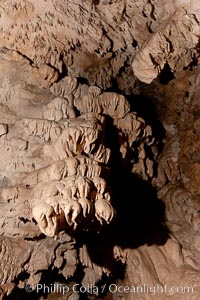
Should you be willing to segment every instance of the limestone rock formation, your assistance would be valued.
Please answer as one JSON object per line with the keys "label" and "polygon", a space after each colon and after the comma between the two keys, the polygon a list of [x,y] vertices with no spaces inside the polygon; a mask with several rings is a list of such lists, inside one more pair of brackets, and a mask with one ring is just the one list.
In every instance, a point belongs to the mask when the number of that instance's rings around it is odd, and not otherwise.
{"label": "limestone rock formation", "polygon": [[200,238],[200,104],[199,100],[200,86],[200,4],[198,0],[148,0],[83,0],[67,1],[63,0],[13,1],[2,0],[0,4],[0,238],[0,299],[67,299],[71,300],[86,299],[163,300],[171,299],[198,300],[200,295],[199,281],[200,277]]}

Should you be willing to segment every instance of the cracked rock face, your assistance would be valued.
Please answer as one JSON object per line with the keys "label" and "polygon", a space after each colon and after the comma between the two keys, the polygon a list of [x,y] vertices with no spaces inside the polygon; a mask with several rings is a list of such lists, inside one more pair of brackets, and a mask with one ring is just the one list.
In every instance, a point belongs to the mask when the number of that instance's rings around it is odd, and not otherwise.
{"label": "cracked rock face", "polygon": [[20,1],[1,1],[0,8],[0,204],[0,299],[7,299],[77,299],[161,299],[180,299],[180,295],[187,300],[197,300],[200,296],[199,282],[200,216],[200,104],[199,100],[200,86],[200,1],[154,1],[132,0],[98,1],[82,0],[70,1],[58,0]]}

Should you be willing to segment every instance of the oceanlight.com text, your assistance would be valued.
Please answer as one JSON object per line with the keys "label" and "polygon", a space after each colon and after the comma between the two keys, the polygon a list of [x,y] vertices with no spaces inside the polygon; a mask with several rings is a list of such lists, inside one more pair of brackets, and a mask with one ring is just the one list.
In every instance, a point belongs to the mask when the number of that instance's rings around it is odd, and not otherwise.
{"label": "oceanlight.com text", "polygon": [[[89,284],[84,286],[77,283],[72,285],[68,285],[56,283],[47,285],[45,284],[37,284],[34,290],[38,293],[59,294],[64,295],[68,293],[84,294],[86,293],[99,295],[104,293],[109,292],[113,294],[148,294],[152,295],[161,294],[171,295],[178,294],[184,295],[185,294],[191,294],[195,292],[194,287],[190,285],[186,286],[176,285],[162,285],[158,284],[154,285],[149,284],[135,285],[129,285],[105,284],[101,286],[93,285]],[[29,293],[33,291],[31,285],[27,284],[25,287],[26,292]]]}

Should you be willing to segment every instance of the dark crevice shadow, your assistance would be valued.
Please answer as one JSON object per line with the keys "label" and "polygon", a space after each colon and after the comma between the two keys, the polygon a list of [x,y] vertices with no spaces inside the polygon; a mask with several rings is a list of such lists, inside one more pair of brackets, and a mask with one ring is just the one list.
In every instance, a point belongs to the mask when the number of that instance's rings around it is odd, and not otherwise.
{"label": "dark crevice shadow", "polygon": [[159,82],[164,85],[167,85],[170,81],[174,79],[175,77],[171,69],[169,64],[167,63],[165,63],[164,67],[161,71],[158,77]]}
{"label": "dark crevice shadow", "polygon": [[[109,133],[105,141],[107,147],[111,149],[112,154],[110,164],[110,177],[108,182],[112,191],[112,204],[116,211],[116,218],[111,224],[104,227],[98,233],[94,230],[89,232],[79,232],[76,238],[79,245],[86,244],[88,253],[92,261],[101,267],[105,267],[110,270],[114,280],[118,279],[122,279],[125,274],[125,266],[114,258],[113,251],[114,247],[118,246],[122,249],[135,249],[145,244],[149,246],[154,244],[159,245],[164,245],[169,237],[169,233],[164,221],[165,206],[163,202],[157,198],[157,191],[152,186],[150,182],[142,180],[139,176],[131,173],[132,165],[129,160],[123,160],[120,153],[117,135],[117,130],[113,125],[113,120],[107,116],[107,125],[106,132]],[[153,134],[156,138],[158,151],[162,150],[165,131],[161,123],[157,118],[156,111],[151,101],[145,97],[133,97],[129,99],[131,106],[131,110],[136,112],[144,119],[147,124],[152,126]]]}
{"label": "dark crevice shadow", "polygon": [[[118,276],[123,268],[121,263],[114,258],[113,253],[114,246],[118,246],[123,249],[135,249],[142,245],[146,244],[149,246],[154,244],[159,245],[164,245],[168,238],[168,231],[164,223],[164,215],[165,207],[163,202],[157,199],[156,192],[148,182],[143,181],[125,170],[121,169],[113,170],[112,179],[112,183],[115,187],[113,190],[113,199],[112,203],[116,211],[116,218],[111,225],[104,227],[98,234],[95,232],[84,233],[78,237],[79,241],[87,245],[88,254],[93,262],[100,266],[108,268],[114,276]],[[119,275],[120,279],[124,279],[122,275]]]}
{"label": "dark crevice shadow", "polygon": [[135,112],[141,117],[145,120],[146,124],[150,125],[152,129],[152,134],[155,138],[157,142],[157,147],[159,155],[163,149],[164,145],[164,141],[166,137],[165,129],[164,128],[161,122],[158,117],[155,105],[154,105],[152,100],[148,97],[145,96],[141,94],[141,95],[126,96],[126,97],[130,104],[131,111]]}
{"label": "dark crevice shadow", "polygon": [[141,95],[126,96],[126,97],[130,104],[131,111],[137,112],[138,116],[139,116],[143,118],[147,124],[149,124],[152,128],[153,134],[155,138],[159,141],[162,141],[163,138],[165,138],[165,130],[163,126],[158,117],[157,113],[156,108],[151,99],[141,94]]}

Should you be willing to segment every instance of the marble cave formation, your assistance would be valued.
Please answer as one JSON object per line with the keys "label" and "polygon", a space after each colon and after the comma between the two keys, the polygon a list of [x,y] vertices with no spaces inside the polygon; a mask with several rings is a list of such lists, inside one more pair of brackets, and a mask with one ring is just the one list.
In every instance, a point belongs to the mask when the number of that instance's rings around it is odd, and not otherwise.
{"label": "marble cave formation", "polygon": [[0,299],[59,300],[97,299],[114,300],[200,300],[200,0],[4,0],[0,0],[0,240]]}

